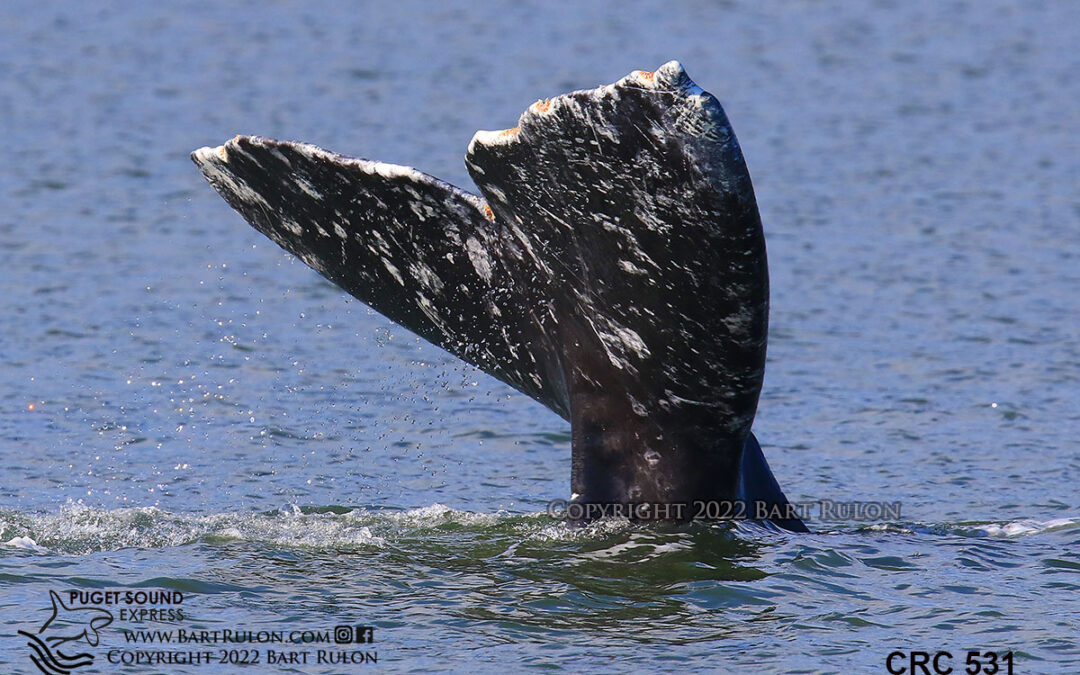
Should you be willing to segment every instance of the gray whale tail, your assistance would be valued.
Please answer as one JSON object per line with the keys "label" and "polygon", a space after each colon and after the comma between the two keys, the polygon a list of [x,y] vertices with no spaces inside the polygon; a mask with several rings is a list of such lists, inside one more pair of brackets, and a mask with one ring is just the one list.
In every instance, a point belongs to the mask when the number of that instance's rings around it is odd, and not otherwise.
{"label": "gray whale tail", "polygon": [[[750,431],[763,379],[768,321],[768,279],[764,237],[751,183],[738,142],[717,99],[695,85],[676,61],[650,73],[635,71],[615,84],[559,96],[530,106],[513,129],[475,134],[465,162],[484,199],[407,167],[341,156],[310,145],[240,135],[219,148],[200,148],[191,156],[213,187],[259,231],[373,309],[550,408],[571,423],[573,502],[614,504],[752,500],[788,504]],[[768,518],[786,530],[805,531],[799,519]]]}

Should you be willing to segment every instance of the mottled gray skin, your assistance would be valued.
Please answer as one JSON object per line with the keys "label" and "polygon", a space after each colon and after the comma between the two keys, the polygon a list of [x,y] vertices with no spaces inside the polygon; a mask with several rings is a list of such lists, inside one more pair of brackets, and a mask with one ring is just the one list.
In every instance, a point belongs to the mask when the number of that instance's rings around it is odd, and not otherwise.
{"label": "mottled gray skin", "polygon": [[[635,72],[613,85],[569,94],[532,105],[512,131],[476,133],[465,161],[487,202],[415,170],[339,156],[308,145],[245,137],[193,153],[193,159],[220,194],[258,230],[377,311],[551,408],[572,423],[572,500],[583,503],[687,503],[699,500],[759,499],[786,504],[750,431],[763,378],[768,320],[768,280],[764,238],[750,178],[733,132],[717,99],[695,86],[675,61],[652,73]],[[800,521],[776,520],[786,529],[805,530]]]}

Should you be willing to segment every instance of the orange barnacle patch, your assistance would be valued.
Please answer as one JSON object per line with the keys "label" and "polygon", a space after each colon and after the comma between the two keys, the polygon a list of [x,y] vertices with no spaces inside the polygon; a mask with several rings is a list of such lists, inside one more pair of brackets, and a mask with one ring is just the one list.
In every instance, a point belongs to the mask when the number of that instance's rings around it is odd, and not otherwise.
{"label": "orange barnacle patch", "polygon": [[508,129],[501,130],[499,133],[500,136],[512,136],[517,134],[520,130],[520,126],[515,126],[515,127]]}
{"label": "orange barnacle patch", "polygon": [[492,210],[489,205],[485,203],[482,207],[483,211],[488,219],[494,221],[494,215]]}
{"label": "orange barnacle patch", "polygon": [[549,112],[551,105],[550,99],[543,99],[537,101],[534,105],[538,112]]}
{"label": "orange barnacle patch", "polygon": [[647,82],[652,82],[655,76],[654,72],[650,71],[637,71],[640,78]]}

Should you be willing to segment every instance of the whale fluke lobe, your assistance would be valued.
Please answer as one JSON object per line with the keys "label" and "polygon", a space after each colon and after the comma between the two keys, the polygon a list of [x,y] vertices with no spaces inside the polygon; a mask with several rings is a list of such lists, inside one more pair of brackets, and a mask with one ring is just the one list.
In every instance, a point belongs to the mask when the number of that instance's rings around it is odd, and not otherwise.
{"label": "whale fluke lobe", "polygon": [[[675,61],[651,73],[636,71],[614,84],[537,102],[522,114],[516,127],[500,132],[477,132],[469,146],[465,164],[487,201],[410,168],[340,156],[310,145],[240,136],[220,147],[199,149],[191,156],[213,186],[253,226],[327,278],[389,318],[549,407],[571,423],[573,501],[583,503],[683,503],[745,499],[787,504],[750,431],[763,379],[768,317],[768,280],[764,238],[751,183],[737,140],[717,99],[697,87]],[[772,519],[783,528],[806,530],[799,519]]]}
{"label": "whale fluke lobe", "polygon": [[566,416],[565,393],[557,390],[559,381],[543,370],[554,347],[529,325],[524,299],[537,297],[510,253],[514,246],[501,224],[493,220],[482,199],[408,167],[345,157],[305,144],[239,136],[219,148],[200,148],[191,155],[210,183],[251,225],[334,283],[395,322]]}

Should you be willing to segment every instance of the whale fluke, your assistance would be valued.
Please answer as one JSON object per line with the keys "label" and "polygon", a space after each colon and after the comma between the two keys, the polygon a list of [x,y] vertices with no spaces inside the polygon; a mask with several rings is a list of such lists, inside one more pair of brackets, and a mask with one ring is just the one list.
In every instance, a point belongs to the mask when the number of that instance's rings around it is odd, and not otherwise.
{"label": "whale fluke", "polygon": [[[768,280],[764,238],[751,182],[737,140],[717,99],[697,87],[675,61],[651,73],[636,71],[614,84],[537,102],[522,114],[515,129],[475,134],[465,164],[486,200],[407,167],[344,157],[310,145],[240,135],[221,147],[196,150],[191,156],[213,187],[254,227],[321,274],[389,318],[542,403],[572,423],[572,500],[581,503],[689,503],[697,501],[764,500],[773,508],[787,504],[750,431],[762,383],[768,320]],[[782,528],[805,531],[798,518],[772,518]]]}

